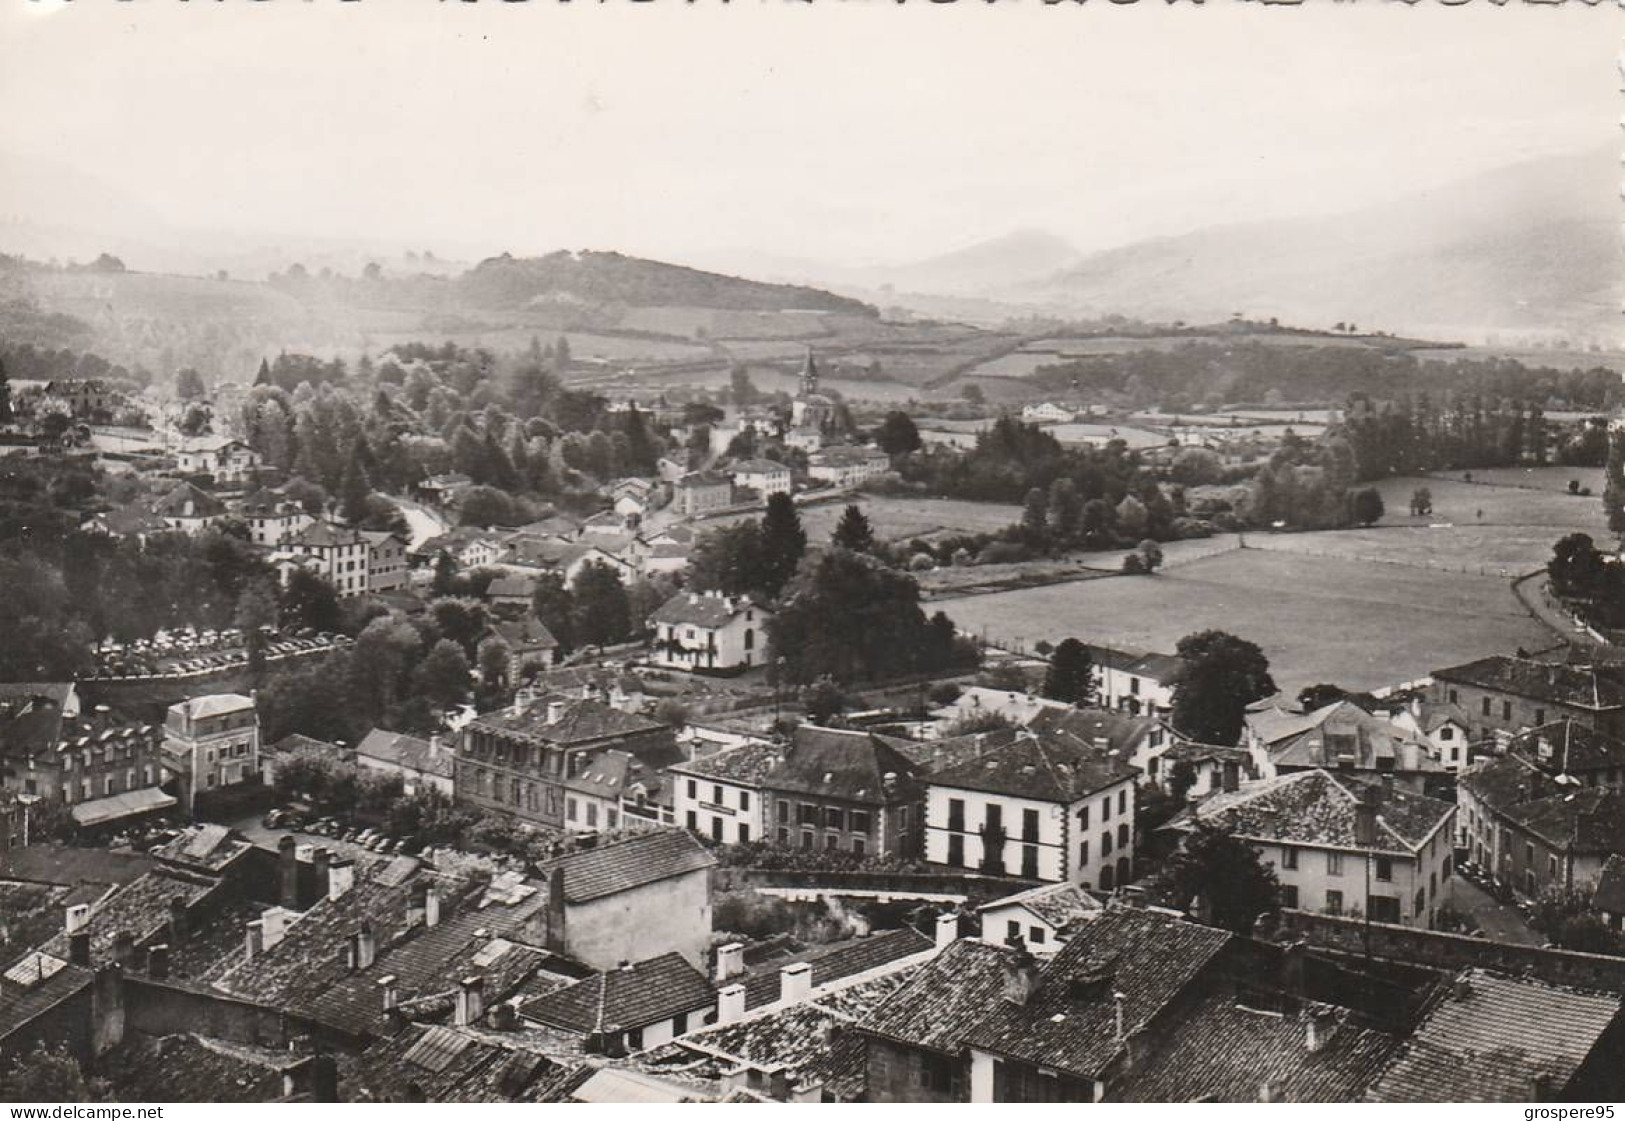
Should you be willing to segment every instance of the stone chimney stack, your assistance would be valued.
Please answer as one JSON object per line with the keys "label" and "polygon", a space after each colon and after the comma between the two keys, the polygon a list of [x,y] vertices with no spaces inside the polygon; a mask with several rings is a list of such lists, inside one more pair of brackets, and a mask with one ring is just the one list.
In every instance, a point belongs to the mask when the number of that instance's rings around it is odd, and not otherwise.
{"label": "stone chimney stack", "polygon": [[1025,942],[1017,942],[1012,954],[1004,958],[1003,964],[1005,977],[1001,996],[1005,1000],[1018,1005],[1026,1005],[1038,987],[1039,973],[1038,963],[1027,948]]}
{"label": "stone chimney stack", "polygon": [[314,870],[315,888],[315,898],[319,900],[330,895],[330,883],[332,856],[331,851],[325,847],[317,847],[313,854],[312,861]]}
{"label": "stone chimney stack", "polygon": [[284,834],[278,842],[279,904],[285,908],[295,910],[299,909],[297,842],[292,834]]}
{"label": "stone chimney stack", "polygon": [[376,954],[376,935],[370,922],[363,921],[356,937],[356,970],[364,970],[371,967],[374,962]]}
{"label": "stone chimney stack", "polygon": [[113,961],[123,969],[129,969],[133,965],[135,953],[135,939],[133,933],[128,930],[120,930],[115,934],[112,944]]}
{"label": "stone chimney stack", "polygon": [[441,896],[438,886],[432,884],[427,886],[424,898],[424,924],[426,928],[433,928],[439,926],[441,919]]}
{"label": "stone chimney stack", "polygon": [[727,1024],[743,1018],[746,1008],[746,990],[742,983],[733,983],[719,990],[718,995],[718,1003],[717,1024]]}
{"label": "stone chimney stack", "polygon": [[743,956],[745,947],[740,943],[728,943],[718,948],[716,959],[716,981],[719,983],[727,981],[743,972],[744,966]]}
{"label": "stone chimney stack", "polygon": [[261,914],[260,919],[263,935],[263,946],[266,951],[271,950],[283,940],[287,926],[287,912],[279,908],[270,908]]}
{"label": "stone chimney stack", "polygon": [[259,920],[245,922],[245,960],[250,962],[263,955],[265,949],[264,942],[264,923]]}
{"label": "stone chimney stack", "polygon": [[959,915],[953,911],[937,915],[935,926],[935,948],[940,951],[946,948],[959,938]]}
{"label": "stone chimney stack", "polygon": [[167,980],[169,973],[169,947],[165,942],[149,946],[147,964],[147,973],[150,979],[157,980]]}
{"label": "stone chimney stack", "polygon": [[393,1012],[399,1008],[399,997],[398,980],[395,975],[391,974],[378,978],[378,983],[380,989],[383,1009],[387,1012]]}
{"label": "stone chimney stack", "polygon": [[457,990],[454,1017],[455,1026],[464,1027],[475,1026],[484,1014],[484,979],[478,975],[462,979]]}
{"label": "stone chimney stack", "polygon": [[812,968],[810,963],[804,961],[792,963],[783,967],[780,972],[781,981],[780,992],[780,1000],[786,1004],[793,1004],[802,1002],[810,998],[812,986]]}
{"label": "stone chimney stack", "polygon": [[70,963],[82,967],[88,968],[91,964],[91,933],[86,927],[75,931],[67,936]]}
{"label": "stone chimney stack", "polygon": [[555,700],[548,703],[547,708],[547,722],[549,725],[558,723],[562,719],[565,707],[564,702]]}
{"label": "stone chimney stack", "polygon": [[1377,841],[1377,812],[1380,801],[1380,793],[1377,788],[1369,787],[1360,792],[1354,813],[1354,840],[1356,845],[1365,848],[1375,847]]}
{"label": "stone chimney stack", "polygon": [[88,925],[91,907],[87,904],[76,904],[66,908],[64,918],[64,932],[71,936]]}
{"label": "stone chimney stack", "polygon": [[354,885],[355,867],[353,860],[341,859],[332,861],[328,867],[326,896],[331,900],[337,900],[350,891]]}
{"label": "stone chimney stack", "polygon": [[1310,1053],[1317,1053],[1324,1049],[1336,1024],[1335,1014],[1331,1009],[1322,1007],[1310,1008],[1305,1016],[1306,1032],[1306,1050]]}

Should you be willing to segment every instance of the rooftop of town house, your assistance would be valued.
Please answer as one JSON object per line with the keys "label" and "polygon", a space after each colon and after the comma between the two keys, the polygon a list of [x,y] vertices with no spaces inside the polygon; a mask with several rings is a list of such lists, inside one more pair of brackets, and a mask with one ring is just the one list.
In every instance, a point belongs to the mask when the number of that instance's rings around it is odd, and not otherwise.
{"label": "rooftop of town house", "polygon": [[1074,884],[1062,882],[1032,888],[987,903],[978,908],[982,912],[1013,906],[1020,906],[1058,930],[1075,920],[1093,918],[1102,912],[1103,906],[1095,897]]}
{"label": "rooftop of town house", "polygon": [[758,612],[764,615],[771,614],[771,609],[751,596],[734,596],[711,592],[704,593],[680,592],[667,600],[650,617],[650,623],[658,625],[688,625],[710,628],[720,627],[749,612]]}
{"label": "rooftop of town house", "polygon": [[[1245,839],[1413,856],[1455,812],[1454,804],[1411,792],[1395,785],[1370,783],[1315,768],[1242,784],[1237,790],[1216,793],[1177,815],[1165,828],[1189,830],[1201,823],[1230,830]],[[1376,813],[1376,844],[1363,846],[1356,839],[1356,808],[1362,796],[1380,798]]]}
{"label": "rooftop of town house", "polygon": [[658,829],[644,832],[551,862],[542,871],[547,875],[557,868],[563,871],[565,901],[570,904],[581,904],[679,876],[708,870],[716,864],[715,858],[685,829]]}
{"label": "rooftop of town house", "polygon": [[716,1003],[715,989],[705,975],[675,951],[596,974],[584,980],[524,1002],[518,1010],[523,1018],[562,1030],[584,1034],[638,1029],[710,1008]]}
{"label": "rooftop of town house", "polygon": [[763,786],[776,792],[796,793],[879,806],[914,799],[919,787],[908,759],[874,734],[867,732],[826,728],[805,724],[797,726],[780,762],[763,781]]}
{"label": "rooftop of town house", "polygon": [[1625,683],[1616,667],[1539,661],[1506,655],[1495,655],[1471,662],[1434,671],[1432,676],[1436,680],[1592,711],[1610,711],[1625,707]]}
{"label": "rooftop of town house", "polygon": [[1000,746],[992,748],[978,757],[932,773],[925,781],[932,785],[1065,804],[1073,802],[1092,793],[1134,780],[1140,772],[1121,757],[1114,757],[1092,743],[1070,735],[1027,732]]}

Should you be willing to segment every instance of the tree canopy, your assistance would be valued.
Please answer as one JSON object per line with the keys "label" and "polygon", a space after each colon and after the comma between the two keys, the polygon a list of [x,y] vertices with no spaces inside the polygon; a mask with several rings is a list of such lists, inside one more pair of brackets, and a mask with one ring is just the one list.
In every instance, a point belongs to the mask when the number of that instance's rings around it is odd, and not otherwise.
{"label": "tree canopy", "polygon": [[1197,741],[1220,746],[1233,746],[1239,739],[1248,705],[1277,691],[1267,659],[1256,644],[1221,631],[1211,630],[1187,635],[1175,648],[1181,664],[1174,677],[1172,722],[1181,733]]}

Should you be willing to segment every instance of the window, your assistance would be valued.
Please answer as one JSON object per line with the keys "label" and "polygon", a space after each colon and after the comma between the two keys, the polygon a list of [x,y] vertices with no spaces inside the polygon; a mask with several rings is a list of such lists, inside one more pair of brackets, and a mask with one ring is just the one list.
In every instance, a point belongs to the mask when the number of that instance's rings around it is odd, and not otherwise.
{"label": "window", "polygon": [[725,805],[722,786],[714,784],[712,790],[713,797],[712,799],[714,805]]}
{"label": "window", "polygon": [[1326,855],[1327,867],[1327,874],[1330,876],[1341,876],[1343,873],[1343,854],[1329,851]]}
{"label": "window", "polygon": [[[867,811],[852,810],[849,816],[849,831],[866,835],[870,832],[869,814]],[[907,825],[906,807],[903,811],[902,824],[906,831]]]}
{"label": "window", "polygon": [[1129,680],[1131,695],[1137,696],[1140,695],[1141,680],[1137,677],[1130,677]]}
{"label": "window", "polygon": [[801,847],[809,851],[815,847],[815,833],[810,829],[803,829],[801,837]]}
{"label": "window", "polygon": [[1017,921],[1011,920],[1007,922],[1006,938],[1005,940],[1007,944],[1012,943],[1022,938],[1022,933],[1021,924]]}
{"label": "window", "polygon": [[719,842],[723,840],[723,823],[720,817],[713,817],[711,820],[711,835],[713,839]]}
{"label": "window", "polygon": [[1037,841],[1039,833],[1039,812],[1035,809],[1023,809],[1022,837],[1025,841]]}
{"label": "window", "polygon": [[1127,789],[1125,788],[1118,791],[1117,806],[1117,810],[1119,814],[1126,814]]}
{"label": "window", "polygon": [[843,827],[844,821],[844,815],[842,809],[830,807],[825,809],[825,827],[830,829],[839,830]]}
{"label": "window", "polygon": [[803,825],[809,825],[816,826],[819,821],[818,806],[806,803],[799,803],[798,807],[799,823]]}
{"label": "window", "polygon": [[686,814],[686,824],[688,829],[693,830],[697,830],[697,816],[695,811],[689,810]]}
{"label": "window", "polygon": [[1039,877],[1038,860],[1038,849],[1036,845],[1024,845],[1022,852],[1022,876],[1031,879],[1035,879]]}
{"label": "window", "polygon": [[1392,859],[1387,857],[1377,857],[1375,861],[1375,876],[1377,880],[1387,882],[1392,880],[1393,872]]}
{"label": "window", "polygon": [[1282,905],[1289,909],[1297,909],[1299,905],[1299,888],[1295,885],[1282,885],[1281,890]]}
{"label": "window", "polygon": [[1439,737],[1441,741],[1446,742],[1454,741],[1454,730],[1453,726],[1445,725],[1439,729]]}
{"label": "window", "polygon": [[1503,721],[1510,721],[1512,718],[1512,703],[1509,701],[1503,701],[1502,706],[1502,717]]}
{"label": "window", "polygon": [[855,835],[851,837],[851,851],[856,855],[861,856],[865,854],[866,850],[866,844],[864,836]]}
{"label": "window", "polygon": [[586,805],[586,813],[587,825],[590,827],[596,827],[598,823],[598,807],[596,803],[588,802]]}
{"label": "window", "polygon": [[949,836],[947,863],[955,867],[964,867],[964,840],[963,836],[957,834]]}
{"label": "window", "polygon": [[1086,839],[1081,841],[1080,840],[1078,857],[1080,869],[1086,867],[1089,862],[1089,843]]}
{"label": "window", "polygon": [[1481,698],[1481,714],[1486,717],[1490,716],[1491,712],[1491,700],[1487,697]]}
{"label": "window", "polygon": [[786,846],[790,845],[790,831],[786,828],[781,827],[777,831],[777,839],[779,844]]}
{"label": "window", "polygon": [[1090,823],[1089,818],[1089,807],[1086,805],[1080,808],[1077,813],[1078,825],[1080,829],[1087,829]]}
{"label": "window", "polygon": [[1524,847],[1524,863],[1526,868],[1532,868],[1535,860],[1533,844],[1526,843]]}
{"label": "window", "polygon": [[1282,852],[1282,862],[1281,867],[1285,870],[1297,870],[1298,866],[1298,853],[1296,849],[1290,848],[1284,848]]}
{"label": "window", "polygon": [[1382,923],[1398,924],[1400,920],[1400,906],[1398,898],[1391,896],[1382,896],[1372,895],[1369,901],[1369,909],[1371,921]]}
{"label": "window", "polygon": [[1103,821],[1111,819],[1112,813],[1111,797],[1108,795],[1101,803],[1102,811],[1101,816]]}
{"label": "window", "polygon": [[1437,873],[1430,873],[1429,880],[1429,893],[1430,897],[1436,897],[1437,893]]}
{"label": "window", "polygon": [[829,851],[838,851],[840,847],[840,838],[838,834],[831,833],[825,835],[825,848]]}
{"label": "window", "polygon": [[781,824],[785,824],[790,821],[789,804],[786,800],[777,800],[776,807],[776,819]]}
{"label": "window", "polygon": [[676,1014],[673,1020],[673,1035],[681,1035],[687,1032],[688,1024],[688,1014],[685,1012]]}
{"label": "window", "polygon": [[698,800],[697,787],[697,783],[694,779],[687,780],[687,796],[691,799]]}
{"label": "window", "polygon": [[1426,909],[1426,902],[1424,890],[1419,888],[1416,893],[1414,901],[1414,909],[1413,913],[1414,917],[1420,920],[1424,916]]}
{"label": "window", "polygon": [[1130,844],[1130,826],[1126,823],[1119,823],[1118,830],[1117,843],[1120,848],[1127,848]]}
{"label": "window", "polygon": [[1548,876],[1552,879],[1556,879],[1558,872],[1558,863],[1556,857],[1548,855]]}
{"label": "window", "polygon": [[960,832],[964,831],[964,812],[965,804],[962,798],[950,798],[948,805],[948,821],[947,828],[952,831]]}
{"label": "window", "polygon": [[748,811],[750,808],[750,795],[748,791],[740,791],[738,800],[739,802],[739,808],[743,811]]}
{"label": "window", "polygon": [[750,825],[741,822],[738,826],[738,842],[742,844],[750,842]]}
{"label": "window", "polygon": [[1100,834],[1101,857],[1111,856],[1113,842],[1111,832],[1107,831]]}
{"label": "window", "polygon": [[1338,916],[1343,913],[1343,892],[1336,890],[1327,890],[1325,910],[1328,915]]}
{"label": "window", "polygon": [[1111,864],[1106,864],[1101,868],[1100,883],[1100,887],[1102,891],[1109,891],[1113,889],[1114,885],[1114,873]]}
{"label": "window", "polygon": [[[569,821],[576,821],[578,810],[577,803],[574,798],[568,798],[566,804],[566,816]],[[690,824],[692,828],[694,815],[691,811],[689,814]]]}
{"label": "window", "polygon": [[627,1031],[627,1045],[630,1050],[638,1050],[642,1048],[643,1044],[643,1028],[634,1028]]}

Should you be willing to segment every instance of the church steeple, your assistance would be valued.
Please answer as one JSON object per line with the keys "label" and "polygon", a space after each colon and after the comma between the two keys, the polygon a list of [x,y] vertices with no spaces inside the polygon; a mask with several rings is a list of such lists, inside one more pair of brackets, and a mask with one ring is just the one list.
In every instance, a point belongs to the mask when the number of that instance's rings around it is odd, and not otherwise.
{"label": "church steeple", "polygon": [[812,346],[808,345],[805,361],[800,375],[799,394],[803,399],[817,395],[819,374],[814,358]]}

